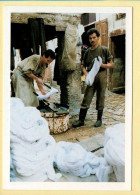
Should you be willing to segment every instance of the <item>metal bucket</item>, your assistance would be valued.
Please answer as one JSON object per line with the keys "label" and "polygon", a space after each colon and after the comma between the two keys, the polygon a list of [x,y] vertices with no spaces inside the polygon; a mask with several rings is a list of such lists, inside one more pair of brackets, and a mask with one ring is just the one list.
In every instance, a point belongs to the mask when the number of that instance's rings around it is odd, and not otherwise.
{"label": "metal bucket", "polygon": [[57,115],[56,112],[41,112],[41,116],[45,118],[47,120],[50,131],[50,134],[59,134],[65,132],[69,129],[69,113],[60,115]]}

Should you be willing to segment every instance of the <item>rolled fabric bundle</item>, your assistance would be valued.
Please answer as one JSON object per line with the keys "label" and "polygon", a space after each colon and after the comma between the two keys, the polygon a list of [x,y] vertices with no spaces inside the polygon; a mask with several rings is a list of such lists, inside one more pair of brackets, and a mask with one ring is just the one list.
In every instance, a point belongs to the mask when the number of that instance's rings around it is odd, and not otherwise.
{"label": "rolled fabric bundle", "polygon": [[93,83],[96,75],[98,72],[102,63],[102,59],[99,55],[98,57],[94,58],[94,63],[91,70],[89,72],[87,76],[85,81],[88,86],[92,86]]}

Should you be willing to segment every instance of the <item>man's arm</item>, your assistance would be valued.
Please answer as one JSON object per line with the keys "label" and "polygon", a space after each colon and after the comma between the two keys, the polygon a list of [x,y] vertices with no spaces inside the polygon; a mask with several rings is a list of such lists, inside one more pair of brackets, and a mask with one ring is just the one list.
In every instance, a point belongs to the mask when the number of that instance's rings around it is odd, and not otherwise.
{"label": "man's arm", "polygon": [[101,66],[103,68],[109,68],[110,69],[114,67],[114,64],[112,58],[109,63],[105,64],[102,63]]}
{"label": "man's arm", "polygon": [[35,76],[34,74],[30,73],[31,74],[26,74],[26,75],[36,81],[37,84],[40,91],[41,91],[42,95],[45,95],[46,94],[43,88],[43,80]]}

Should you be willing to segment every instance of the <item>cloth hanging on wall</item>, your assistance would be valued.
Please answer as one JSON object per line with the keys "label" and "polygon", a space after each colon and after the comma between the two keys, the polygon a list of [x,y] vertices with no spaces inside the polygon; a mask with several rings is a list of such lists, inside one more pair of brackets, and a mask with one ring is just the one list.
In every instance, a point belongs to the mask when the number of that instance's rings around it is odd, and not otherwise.
{"label": "cloth hanging on wall", "polygon": [[32,47],[33,49],[33,53],[35,54],[39,54],[39,44],[41,47],[41,53],[43,53],[46,49],[45,41],[46,43],[45,27],[44,22],[42,18],[29,18],[28,21],[30,34]]}

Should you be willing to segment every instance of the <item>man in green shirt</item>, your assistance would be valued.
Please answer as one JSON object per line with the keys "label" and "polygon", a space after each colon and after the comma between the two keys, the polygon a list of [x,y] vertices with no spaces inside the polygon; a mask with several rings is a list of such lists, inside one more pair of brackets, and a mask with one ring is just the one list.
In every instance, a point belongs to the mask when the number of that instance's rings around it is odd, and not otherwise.
{"label": "man in green shirt", "polygon": [[107,81],[107,74],[106,69],[109,68],[113,68],[114,66],[113,59],[112,61],[113,57],[110,53],[107,47],[99,45],[99,41],[100,35],[99,31],[93,28],[93,29],[88,30],[87,35],[89,39],[89,44],[90,42],[91,46],[85,53],[82,65],[82,70],[85,76],[87,76],[93,65],[94,58],[98,56],[100,56],[102,59],[102,63],[93,83],[92,86],[87,86],[84,96],[84,98],[82,102],[80,111],[79,116],[79,120],[74,123],[73,122],[73,127],[79,127],[84,125],[84,121],[87,113],[88,108],[89,108],[93,97],[95,92],[96,92],[96,104],[97,116],[97,120],[95,124],[94,123],[94,127],[100,127],[102,124],[102,117],[104,105],[105,97],[105,93]]}
{"label": "man in green shirt", "polygon": [[19,63],[17,67],[17,68],[14,69],[13,74],[11,78],[13,84],[16,97],[20,98],[23,102],[25,106],[32,106],[37,107],[39,106],[39,102],[37,97],[35,96],[33,92],[35,92],[34,86],[34,82],[32,81],[36,81],[38,87],[42,94],[43,95],[45,95],[45,92],[43,88],[43,78],[45,74],[45,70],[51,62],[55,59],[55,52],[49,49],[40,56],[41,55],[36,55],[36,54],[26,58],[20,62]]}

